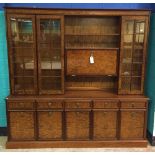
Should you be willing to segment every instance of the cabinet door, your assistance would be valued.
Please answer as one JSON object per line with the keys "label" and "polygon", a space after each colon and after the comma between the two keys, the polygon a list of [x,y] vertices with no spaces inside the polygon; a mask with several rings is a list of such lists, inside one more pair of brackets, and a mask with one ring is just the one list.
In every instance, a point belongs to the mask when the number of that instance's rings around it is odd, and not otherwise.
{"label": "cabinet door", "polygon": [[62,112],[51,111],[45,112],[42,111],[38,112],[38,120],[39,134],[38,136],[40,140],[58,140],[62,139]]}
{"label": "cabinet door", "polygon": [[36,50],[35,29],[35,16],[31,15],[9,15],[7,16],[8,28],[8,40],[9,54],[10,70],[11,86],[11,90],[12,94],[35,94],[37,91],[37,81],[36,76],[37,78],[36,67]]}
{"label": "cabinet door", "polygon": [[94,138],[95,140],[112,139],[116,139],[117,137],[117,111],[104,111],[98,110],[100,111],[96,111],[92,112],[94,113]]}
{"label": "cabinet door", "polygon": [[63,51],[64,47],[63,42],[64,41],[63,36],[63,17],[61,16],[53,16],[39,15],[41,16],[37,16],[37,27],[38,37],[37,35],[38,41],[37,39],[38,45],[38,71],[39,77],[38,75],[39,81],[39,93],[42,94],[60,94],[64,92],[64,62]]}
{"label": "cabinet door", "polygon": [[126,111],[128,110],[124,111],[126,110],[123,111],[122,109],[121,114],[121,126],[120,139],[144,139],[145,125],[145,111],[139,111],[134,110]]}
{"label": "cabinet door", "polygon": [[120,59],[120,63],[119,82],[119,94],[142,94],[143,92],[144,73],[145,63],[145,58],[147,37],[148,21],[148,17],[138,16],[140,17],[125,17],[125,15],[122,19],[122,31],[121,42]]}
{"label": "cabinet door", "polygon": [[10,134],[9,138],[12,140],[33,140],[35,139],[34,128],[34,113],[32,112],[26,112],[22,111],[14,112],[16,111],[12,111],[8,112],[9,116],[9,120]]}
{"label": "cabinet door", "polygon": [[85,111],[70,111],[66,112],[66,131],[67,129],[66,138],[68,140],[88,140],[89,138],[89,112]]}

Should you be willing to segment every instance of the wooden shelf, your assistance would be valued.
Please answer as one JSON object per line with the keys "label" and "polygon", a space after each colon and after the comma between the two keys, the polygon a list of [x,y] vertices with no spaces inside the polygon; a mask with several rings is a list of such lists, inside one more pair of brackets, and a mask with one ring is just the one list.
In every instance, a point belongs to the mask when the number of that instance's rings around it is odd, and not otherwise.
{"label": "wooden shelf", "polygon": [[108,50],[119,50],[119,48],[117,47],[66,47],[64,48],[68,50],[72,50],[76,49],[74,50],[79,49],[91,49],[89,50],[94,49],[101,49],[105,50],[103,49]]}
{"label": "wooden shelf", "polygon": [[67,75],[65,76],[72,77],[117,77],[117,75],[116,74],[108,75],[98,75],[92,74],[94,75],[85,74],[81,75],[83,74],[77,75],[73,75],[75,74],[71,75]]}
{"label": "wooden shelf", "polygon": [[65,36],[120,36],[120,34],[119,33],[109,34],[87,34],[81,33],[83,34],[65,34]]}

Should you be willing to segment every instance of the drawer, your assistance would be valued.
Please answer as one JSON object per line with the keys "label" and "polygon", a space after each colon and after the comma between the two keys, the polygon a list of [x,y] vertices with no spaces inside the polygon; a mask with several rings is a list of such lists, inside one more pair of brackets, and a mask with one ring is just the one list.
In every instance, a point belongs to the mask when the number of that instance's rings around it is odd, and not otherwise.
{"label": "drawer", "polygon": [[94,108],[118,108],[118,102],[113,100],[95,100],[94,103]]}
{"label": "drawer", "polygon": [[8,102],[8,109],[13,109],[11,110],[16,109],[14,110],[19,109],[25,109],[23,110],[28,109],[30,110],[34,108],[34,102]]}
{"label": "drawer", "polygon": [[37,105],[37,109],[59,109],[63,108],[62,101],[50,101],[48,102],[38,102]]}
{"label": "drawer", "polygon": [[71,108],[76,109],[81,109],[90,108],[90,102],[88,101],[68,101],[66,102],[65,103],[65,108],[69,109],[73,109]]}
{"label": "drawer", "polygon": [[127,102],[123,101],[125,102],[121,102],[121,108],[146,108],[146,102],[137,102],[131,101]]}

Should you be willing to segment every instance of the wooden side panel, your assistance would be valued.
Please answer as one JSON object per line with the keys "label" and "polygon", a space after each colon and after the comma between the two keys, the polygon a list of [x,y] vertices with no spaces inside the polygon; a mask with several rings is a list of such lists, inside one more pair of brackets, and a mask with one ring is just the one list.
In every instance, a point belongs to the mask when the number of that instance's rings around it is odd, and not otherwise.
{"label": "wooden side panel", "polygon": [[80,139],[84,140],[88,140],[89,138],[89,112],[81,112],[77,111],[79,112],[71,111],[73,112],[66,112],[66,118],[67,134],[67,140],[71,139],[74,140],[80,140]]}
{"label": "wooden side panel", "polygon": [[[67,50],[67,75],[110,75],[116,75],[117,73],[117,69],[116,71],[117,65],[117,50]],[[91,54],[94,58],[94,63],[91,64],[90,62],[90,58]]]}
{"label": "wooden side panel", "polygon": [[50,111],[48,112],[38,112],[38,122],[39,130],[39,134],[38,136],[40,140],[50,139],[52,140],[57,139],[61,139],[62,137],[62,116],[61,112],[55,112],[57,111],[52,112]]}
{"label": "wooden side panel", "polygon": [[9,112],[10,124],[10,135],[12,140],[34,140],[35,137],[34,132],[34,121],[33,112]]}
{"label": "wooden side panel", "polygon": [[108,139],[116,139],[116,134],[117,128],[116,130],[117,124],[117,112],[115,111],[94,111],[94,138],[95,140]]}

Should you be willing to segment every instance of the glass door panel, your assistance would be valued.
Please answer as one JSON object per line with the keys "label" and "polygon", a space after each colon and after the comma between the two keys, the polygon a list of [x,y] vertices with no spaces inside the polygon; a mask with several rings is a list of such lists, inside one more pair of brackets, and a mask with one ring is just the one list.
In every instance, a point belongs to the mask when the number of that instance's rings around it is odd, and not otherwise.
{"label": "glass door panel", "polygon": [[[122,20],[122,29],[123,31],[122,36],[120,58],[120,72],[119,89],[119,93],[122,94],[126,93],[127,94],[132,94],[136,93],[137,94],[142,92],[142,77],[144,74],[144,55],[144,46],[147,46],[144,44],[145,40],[145,36],[147,32],[145,32],[146,23],[145,16],[144,18],[142,17],[137,18],[135,17],[123,17]],[[124,91],[125,89],[125,93]]]}
{"label": "glass door panel", "polygon": [[[35,31],[34,29],[35,17],[30,15],[10,15],[12,16],[8,16],[9,30],[8,28],[9,33],[9,37],[8,43],[9,41],[9,47],[10,61],[11,67],[10,67],[12,75],[11,84],[13,89],[12,90],[12,94],[35,94],[37,93],[36,66],[36,62],[35,57],[36,53],[35,46]],[[27,77],[32,78],[30,79],[34,82],[28,82]]]}
{"label": "glass door panel", "polygon": [[42,94],[50,94],[63,93],[63,70],[62,66],[63,62],[62,53],[62,31],[61,33],[62,27],[62,17],[58,16],[37,16],[37,28],[39,29],[38,46],[39,62],[38,60],[39,72],[39,82],[40,80],[39,87],[39,93]]}
{"label": "glass door panel", "polygon": [[135,91],[141,91],[141,77],[132,77],[131,82],[131,91],[135,92],[133,91],[137,92]]}

